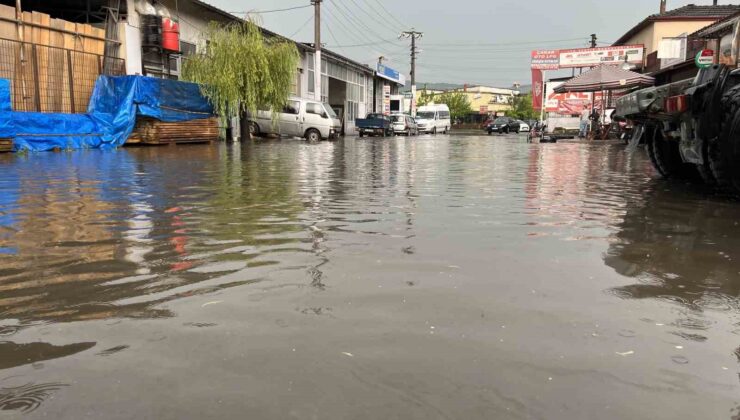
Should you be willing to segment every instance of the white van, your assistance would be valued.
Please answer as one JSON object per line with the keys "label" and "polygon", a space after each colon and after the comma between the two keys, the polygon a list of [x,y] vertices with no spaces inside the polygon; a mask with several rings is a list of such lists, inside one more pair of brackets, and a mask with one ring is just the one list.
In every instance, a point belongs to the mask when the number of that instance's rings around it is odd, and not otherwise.
{"label": "white van", "polygon": [[274,134],[292,137],[301,137],[311,141],[334,138],[338,136],[341,130],[341,122],[331,107],[327,104],[312,100],[290,97],[284,109],[278,114],[277,121],[273,121],[271,112],[264,110],[258,111],[255,119],[250,115],[249,122],[249,129],[253,137],[262,134]]}
{"label": "white van", "polygon": [[419,107],[415,118],[417,123],[419,132],[435,134],[438,132],[442,132],[446,134],[450,129],[451,123],[449,107],[444,104],[439,104],[435,105],[430,105]]}

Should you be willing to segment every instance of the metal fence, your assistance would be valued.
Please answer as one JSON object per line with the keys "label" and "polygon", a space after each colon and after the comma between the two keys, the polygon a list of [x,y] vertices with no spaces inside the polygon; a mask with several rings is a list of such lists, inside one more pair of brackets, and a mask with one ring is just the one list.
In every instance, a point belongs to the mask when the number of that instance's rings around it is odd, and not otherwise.
{"label": "metal fence", "polygon": [[5,39],[0,39],[0,77],[11,80],[11,98],[13,109],[19,111],[53,112],[62,113],[85,113],[88,105],[96,79],[100,74],[113,75],[125,75],[125,63],[123,59],[67,49]]}

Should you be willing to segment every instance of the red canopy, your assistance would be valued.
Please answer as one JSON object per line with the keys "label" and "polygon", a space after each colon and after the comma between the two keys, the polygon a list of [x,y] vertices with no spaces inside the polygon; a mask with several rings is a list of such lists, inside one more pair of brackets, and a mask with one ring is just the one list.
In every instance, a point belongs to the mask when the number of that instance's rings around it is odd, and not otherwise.
{"label": "red canopy", "polygon": [[609,65],[601,65],[590,70],[578,76],[559,86],[555,89],[555,93],[578,92],[590,92],[623,89],[642,86],[653,86],[655,83],[655,79],[649,76],[622,69],[617,66]]}

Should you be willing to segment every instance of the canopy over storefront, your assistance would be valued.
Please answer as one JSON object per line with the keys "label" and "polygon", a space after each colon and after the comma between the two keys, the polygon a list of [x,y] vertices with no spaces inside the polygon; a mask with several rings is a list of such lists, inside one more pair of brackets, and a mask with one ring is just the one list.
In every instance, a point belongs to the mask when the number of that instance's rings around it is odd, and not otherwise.
{"label": "canopy over storefront", "polygon": [[654,78],[649,76],[622,69],[616,66],[610,65],[601,65],[590,70],[568,81],[555,89],[555,93],[578,92],[590,92],[627,89],[635,87],[642,87],[653,86],[655,82]]}

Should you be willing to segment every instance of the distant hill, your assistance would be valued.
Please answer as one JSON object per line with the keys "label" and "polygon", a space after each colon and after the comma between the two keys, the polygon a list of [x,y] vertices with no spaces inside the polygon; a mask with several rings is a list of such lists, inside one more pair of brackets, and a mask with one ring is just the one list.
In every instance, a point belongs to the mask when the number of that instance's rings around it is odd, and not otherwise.
{"label": "distant hill", "polygon": [[[422,89],[426,86],[427,89],[434,90],[447,90],[461,88],[464,86],[460,84],[440,83],[429,83],[417,82],[417,89]],[[407,85],[400,90],[403,93],[410,92],[411,88],[410,84]]]}
{"label": "distant hill", "polygon": [[[421,83],[417,83],[417,89],[422,89],[426,86],[429,90],[444,90],[459,89],[465,86],[461,84],[441,83]],[[530,93],[532,89],[531,85],[522,85],[519,90],[523,96]],[[400,93],[410,92],[411,89],[410,84],[400,89]],[[507,86],[504,88],[512,88],[511,86]],[[505,87],[503,86],[495,86],[498,87]]]}

